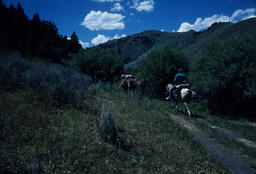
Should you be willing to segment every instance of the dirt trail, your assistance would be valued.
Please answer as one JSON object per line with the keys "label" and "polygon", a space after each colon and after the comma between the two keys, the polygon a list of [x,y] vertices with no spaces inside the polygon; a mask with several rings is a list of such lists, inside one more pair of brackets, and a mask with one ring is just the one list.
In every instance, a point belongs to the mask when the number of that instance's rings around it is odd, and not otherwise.
{"label": "dirt trail", "polygon": [[[189,121],[186,120],[180,116],[168,113],[168,114],[173,121],[177,123],[182,127],[188,130],[188,134],[192,137],[192,139],[200,144],[204,147],[206,151],[212,154],[214,158],[218,160],[222,165],[224,167],[230,171],[230,173],[237,174],[256,174],[256,168],[250,165],[250,162],[244,159],[240,159],[232,153],[232,151],[224,147],[218,143],[211,140],[209,136],[196,127],[194,124]],[[227,131],[223,131],[227,133],[232,133],[228,131]],[[251,146],[254,148],[254,145]]]}
{"label": "dirt trail", "polygon": [[225,136],[227,138],[231,140],[234,140],[240,143],[247,148],[252,150],[256,151],[256,143],[246,139],[246,138],[241,137],[241,136],[236,133],[234,133],[234,132],[224,128],[221,128],[217,126],[213,125],[207,121],[203,119],[199,118],[196,118],[195,121],[203,124],[209,127],[210,128],[215,130],[215,132],[221,136]]}

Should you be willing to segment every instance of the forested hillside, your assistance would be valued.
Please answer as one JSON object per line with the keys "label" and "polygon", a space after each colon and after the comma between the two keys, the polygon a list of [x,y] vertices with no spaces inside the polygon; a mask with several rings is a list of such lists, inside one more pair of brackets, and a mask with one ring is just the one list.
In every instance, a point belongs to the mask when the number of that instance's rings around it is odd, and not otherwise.
{"label": "forested hillside", "polygon": [[58,33],[58,29],[52,21],[48,21],[40,19],[39,15],[40,14],[36,13],[31,20],[27,17],[21,5],[19,3],[16,8],[12,5],[7,8],[2,2],[2,0],[0,0],[0,51],[5,49],[11,51],[16,51],[20,52],[22,56],[40,57],[52,62],[61,63],[63,59],[70,59],[71,57],[70,53],[77,53],[82,48],[80,44],[77,36],[74,31],[69,40],[67,36],[63,36]]}

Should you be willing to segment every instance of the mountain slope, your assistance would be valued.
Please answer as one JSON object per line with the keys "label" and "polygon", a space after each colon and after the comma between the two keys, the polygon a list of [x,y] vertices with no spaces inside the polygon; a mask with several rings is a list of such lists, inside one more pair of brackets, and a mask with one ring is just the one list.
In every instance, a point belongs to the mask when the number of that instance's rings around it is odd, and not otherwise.
{"label": "mountain slope", "polygon": [[122,58],[124,63],[127,64],[126,67],[131,66],[135,64],[140,61],[145,59],[147,54],[153,50],[162,46],[167,45],[171,46],[171,47],[180,49],[189,57],[198,51],[207,44],[208,41],[215,39],[225,39],[229,37],[234,34],[242,34],[251,33],[256,31],[256,18],[252,18],[236,23],[231,23],[227,22],[223,23],[215,23],[210,27],[206,30],[198,32],[191,30],[191,31],[179,33],[180,32],[163,32],[154,30],[150,30],[139,33],[122,38],[110,41],[106,43],[99,45],[99,47],[104,48],[109,48],[114,50],[120,54]]}

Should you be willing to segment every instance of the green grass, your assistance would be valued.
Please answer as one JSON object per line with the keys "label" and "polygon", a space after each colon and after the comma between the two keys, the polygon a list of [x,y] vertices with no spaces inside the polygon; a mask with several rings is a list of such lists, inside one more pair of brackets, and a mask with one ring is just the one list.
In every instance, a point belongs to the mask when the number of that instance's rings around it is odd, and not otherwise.
{"label": "green grass", "polygon": [[[227,173],[199,144],[194,142],[187,136],[187,132],[172,122],[168,115],[163,112],[162,102],[145,98],[140,100],[135,96],[114,90],[99,90],[93,85],[89,90],[90,94],[87,99],[79,104],[73,105],[66,105],[59,108],[50,105],[52,98],[47,98],[42,101],[35,96],[33,91],[27,90],[22,90],[9,92],[1,90],[0,95],[0,104],[2,108],[2,121],[6,123],[0,128],[4,130],[4,138],[1,139],[0,160],[0,166],[4,169],[14,172],[25,172],[28,166],[36,162],[40,164],[44,173]],[[112,114],[115,118],[118,131],[117,144],[107,143],[102,139],[97,127],[97,123],[103,106],[110,108]]]}

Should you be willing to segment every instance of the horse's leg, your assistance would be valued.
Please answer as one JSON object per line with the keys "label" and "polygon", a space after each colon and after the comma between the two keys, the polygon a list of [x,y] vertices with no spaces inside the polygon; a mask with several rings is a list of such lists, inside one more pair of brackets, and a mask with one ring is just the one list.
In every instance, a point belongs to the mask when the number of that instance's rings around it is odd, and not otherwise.
{"label": "horse's leg", "polygon": [[191,113],[187,102],[184,102],[184,104],[186,108],[188,115],[191,116]]}
{"label": "horse's leg", "polygon": [[178,111],[177,101],[173,101],[173,106],[175,110],[175,112],[179,112]]}

